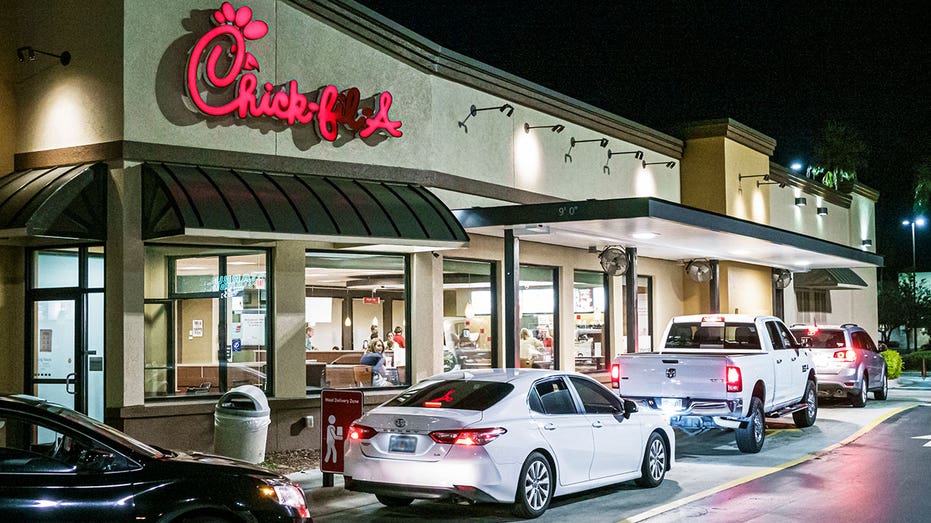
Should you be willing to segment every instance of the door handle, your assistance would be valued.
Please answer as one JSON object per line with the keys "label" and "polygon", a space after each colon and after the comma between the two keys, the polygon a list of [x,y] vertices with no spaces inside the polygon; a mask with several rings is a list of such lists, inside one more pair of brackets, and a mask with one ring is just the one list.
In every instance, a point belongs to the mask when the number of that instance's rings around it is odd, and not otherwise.
{"label": "door handle", "polygon": [[592,427],[597,428],[602,428],[603,426],[602,422],[599,420],[596,421],[592,423]]}
{"label": "door handle", "polygon": [[551,430],[556,430],[557,426],[556,424],[552,423],[548,423],[543,426],[543,428],[546,430],[553,431]]}
{"label": "door handle", "polygon": [[77,375],[75,373],[71,373],[66,376],[66,382],[65,384],[66,388],[66,392],[73,395],[75,394],[74,388],[74,379]]}
{"label": "door handle", "polygon": [[777,364],[781,364],[782,363],[782,359],[777,359],[776,362]]}

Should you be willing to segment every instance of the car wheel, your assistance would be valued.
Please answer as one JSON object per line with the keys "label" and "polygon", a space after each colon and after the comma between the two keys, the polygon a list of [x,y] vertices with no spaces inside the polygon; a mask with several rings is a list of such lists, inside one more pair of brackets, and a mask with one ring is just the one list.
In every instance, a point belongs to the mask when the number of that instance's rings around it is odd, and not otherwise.
{"label": "car wheel", "polygon": [[548,460],[538,452],[533,452],[527,458],[521,470],[513,512],[516,516],[524,518],[536,518],[543,514],[549,506],[554,489],[552,469]]}
{"label": "car wheel", "polygon": [[879,400],[886,400],[888,396],[888,382],[887,369],[884,368],[883,372],[881,389],[874,392],[874,399]]}
{"label": "car wheel", "polygon": [[762,402],[759,398],[755,396],[751,399],[749,413],[749,419],[745,427],[736,429],[736,441],[739,451],[746,453],[758,453],[762,448],[765,438],[765,423]]}
{"label": "car wheel", "polygon": [[850,396],[851,403],[853,407],[861,408],[865,406],[867,401],[867,376],[864,372],[863,380],[862,378],[858,392]]}
{"label": "car wheel", "polygon": [[652,488],[660,485],[664,478],[667,467],[668,453],[666,442],[658,433],[654,432],[650,436],[647,443],[641,468],[642,477],[636,479],[635,483],[641,487]]}
{"label": "car wheel", "polygon": [[814,382],[810,380],[807,383],[803,398],[803,402],[806,404],[806,408],[793,413],[793,419],[796,426],[800,428],[810,427],[814,424],[817,417],[817,399]]}
{"label": "car wheel", "polygon": [[407,506],[411,504],[413,500],[412,498],[403,497],[387,496],[378,494],[380,495],[376,495],[376,499],[382,504],[389,507],[402,507]]}

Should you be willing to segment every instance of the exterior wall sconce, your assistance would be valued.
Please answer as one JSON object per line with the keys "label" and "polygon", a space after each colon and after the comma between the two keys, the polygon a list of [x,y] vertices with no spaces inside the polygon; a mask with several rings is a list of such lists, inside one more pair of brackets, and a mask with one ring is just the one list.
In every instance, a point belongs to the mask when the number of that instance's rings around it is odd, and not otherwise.
{"label": "exterior wall sconce", "polygon": [[799,207],[803,207],[807,205],[807,199],[804,197],[797,197],[796,196],[794,205],[798,206]]}
{"label": "exterior wall sconce", "polygon": [[599,146],[603,148],[607,147],[608,143],[608,138],[593,139],[581,140],[576,140],[573,136],[570,140],[570,148],[564,156],[564,163],[572,163],[571,151],[577,144],[582,143],[597,142]]}
{"label": "exterior wall sconce", "polygon": [[636,159],[642,160],[644,154],[642,150],[619,152],[612,151],[609,149],[607,153],[607,159],[605,164],[603,167],[603,173],[610,175],[610,170],[608,164],[613,155],[622,155],[633,154]]}
{"label": "exterior wall sconce", "polygon": [[645,159],[642,163],[642,167],[645,168],[650,165],[665,165],[666,168],[671,169],[675,167],[676,163],[675,161],[668,161],[650,162],[646,162]]}
{"label": "exterior wall sconce", "polygon": [[530,130],[535,129],[550,129],[551,132],[558,134],[562,132],[565,128],[562,124],[551,125],[544,125],[532,126],[528,123],[524,122],[524,127],[525,133],[530,133]]}
{"label": "exterior wall sconce", "polygon": [[828,213],[828,208],[826,207],[817,207],[817,215],[820,216],[826,216]]}
{"label": "exterior wall sconce", "polygon": [[468,133],[468,129],[465,123],[470,117],[474,117],[479,112],[496,109],[505,114],[509,118],[513,115],[514,107],[506,103],[504,105],[482,108],[477,108],[474,104],[470,106],[469,114],[461,121],[458,122],[458,126],[464,129],[464,132]]}
{"label": "exterior wall sconce", "polygon": [[62,66],[67,66],[71,60],[71,56],[68,51],[64,51],[60,54],[56,54],[36,49],[29,46],[25,46],[17,49],[18,61],[22,63],[27,61],[31,62],[36,60],[38,54],[55,57],[58,58]]}
{"label": "exterior wall sconce", "polygon": [[869,250],[872,246],[872,240],[870,239],[865,239],[861,241],[861,248],[864,250]]}

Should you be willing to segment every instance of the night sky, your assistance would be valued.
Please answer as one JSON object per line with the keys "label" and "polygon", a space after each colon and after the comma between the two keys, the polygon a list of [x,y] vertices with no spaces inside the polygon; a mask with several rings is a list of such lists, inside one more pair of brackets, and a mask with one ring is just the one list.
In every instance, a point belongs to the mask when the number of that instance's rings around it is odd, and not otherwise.
{"label": "night sky", "polygon": [[[914,166],[931,154],[931,10],[922,2],[709,2],[605,2],[540,0],[536,1],[361,0],[364,5],[444,47],[644,125],[681,137],[675,129],[684,122],[729,117],[778,140],[774,160],[787,167],[795,160],[807,165],[814,138],[827,120],[843,122],[858,130],[871,149],[868,166],[857,173],[859,181],[882,192],[877,207],[877,252],[886,257],[886,266],[893,270],[911,265],[911,235],[900,219],[911,216]],[[931,226],[916,232],[919,270],[931,270]]]}

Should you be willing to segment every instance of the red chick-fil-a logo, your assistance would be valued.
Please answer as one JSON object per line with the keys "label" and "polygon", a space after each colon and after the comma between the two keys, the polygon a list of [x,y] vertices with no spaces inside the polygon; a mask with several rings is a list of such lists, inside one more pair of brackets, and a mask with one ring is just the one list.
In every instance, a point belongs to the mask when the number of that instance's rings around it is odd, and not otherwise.
{"label": "red chick-fil-a logo", "polygon": [[[236,114],[239,118],[256,117],[271,117],[286,121],[289,125],[308,124],[316,120],[316,128],[322,139],[336,141],[340,125],[357,132],[363,140],[382,130],[393,138],[402,136],[400,121],[390,120],[388,113],[392,103],[392,95],[386,91],[379,94],[374,108],[360,107],[360,92],[355,86],[340,93],[332,83],[320,89],[316,102],[299,92],[297,81],[292,79],[280,87],[266,81],[258,94],[259,81],[254,73],[244,71],[259,71],[259,65],[254,55],[246,51],[246,40],[259,40],[268,34],[268,25],[262,20],[252,20],[253,10],[246,5],[236,9],[228,2],[224,2],[212,17],[219,25],[200,38],[192,49],[186,69],[186,85],[190,98],[199,110],[208,115],[217,116]],[[204,100],[198,88],[198,81],[202,74],[209,84],[217,88],[226,88],[238,81],[235,98],[221,105],[213,105]],[[225,52],[229,60],[228,66],[220,64]],[[220,43],[229,42],[228,52]]]}

